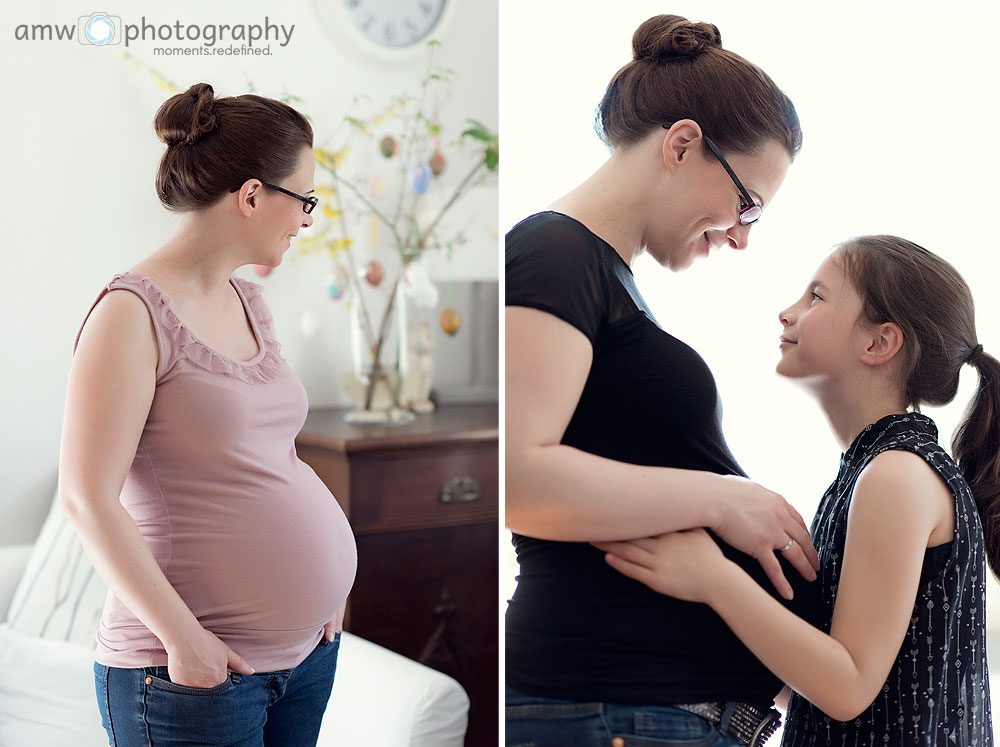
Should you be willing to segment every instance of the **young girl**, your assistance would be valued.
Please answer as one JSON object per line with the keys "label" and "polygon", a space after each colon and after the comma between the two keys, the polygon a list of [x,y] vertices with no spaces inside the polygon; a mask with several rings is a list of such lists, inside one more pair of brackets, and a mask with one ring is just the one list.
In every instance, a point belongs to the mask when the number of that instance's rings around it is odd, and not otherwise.
{"label": "young girl", "polygon": [[[598,543],[611,567],[662,593],[711,606],[755,655],[792,688],[783,745],[992,745],[992,737],[984,624],[986,559],[995,573],[1000,567],[1000,364],[977,344],[973,302],[967,285],[948,263],[913,243],[889,235],[856,238],[837,248],[822,265],[800,300],[779,315],[783,328],[779,374],[801,381],[818,401],[844,451],[839,474],[822,499],[811,531],[820,556],[820,606],[810,624],[782,607],[721,553],[706,530],[699,529],[625,543]],[[961,366],[967,363],[979,370],[980,385],[973,404],[953,443],[955,461],[938,445],[936,424],[917,410],[922,404],[943,405],[955,398]]]}

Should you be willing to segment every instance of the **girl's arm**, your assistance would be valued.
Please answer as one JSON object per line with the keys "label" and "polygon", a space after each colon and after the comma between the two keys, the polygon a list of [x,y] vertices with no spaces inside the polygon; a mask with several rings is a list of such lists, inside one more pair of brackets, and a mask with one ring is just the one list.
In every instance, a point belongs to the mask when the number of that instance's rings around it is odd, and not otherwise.
{"label": "girl's arm", "polygon": [[716,544],[701,530],[627,543],[597,544],[609,552],[607,560],[614,568],[660,592],[684,599],[710,604],[733,631],[773,673],[831,717],[841,721],[853,719],[870,705],[884,684],[904,638],[913,611],[924,555],[930,539],[953,536],[954,500],[946,485],[920,456],[895,449],[876,456],[857,480],[850,507],[845,549],[830,636],[822,632],[783,607],[733,562],[723,557]]}
{"label": "girl's arm", "polygon": [[84,327],[70,368],[59,462],[59,495],[63,506],[97,572],[115,594],[162,642],[168,654],[168,665],[172,682],[197,687],[210,687],[226,680],[227,667],[248,674],[253,672],[244,660],[214,635],[203,628],[164,575],[136,525],[119,500],[122,485],[132,463],[153,398],[158,354],[151,319],[143,301],[130,291],[121,290],[108,292],[93,310]]}
{"label": "girl's arm", "polygon": [[508,527],[516,532],[537,538],[564,541],[621,540],[694,527],[709,527],[731,545],[757,558],[774,584],[786,597],[792,593],[774,552],[792,538],[797,542],[784,556],[808,579],[819,564],[803,518],[780,496],[744,478],[699,471],[630,465],[559,444],[580,398],[591,367],[592,347],[584,333],[552,314],[525,307],[506,308],[506,369],[505,514]]}
{"label": "girl's arm", "polygon": [[783,715],[787,712],[790,693],[790,689],[786,684],[774,699],[774,705]]}

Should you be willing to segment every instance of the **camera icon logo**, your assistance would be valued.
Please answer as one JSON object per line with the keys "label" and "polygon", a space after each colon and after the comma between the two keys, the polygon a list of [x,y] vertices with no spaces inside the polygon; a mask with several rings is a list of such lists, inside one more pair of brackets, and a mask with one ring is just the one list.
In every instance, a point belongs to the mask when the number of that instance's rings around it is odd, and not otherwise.
{"label": "camera icon logo", "polygon": [[78,19],[77,36],[79,44],[101,46],[112,44],[119,44],[121,40],[121,18],[117,16],[111,16],[105,13],[95,12],[88,16],[82,16]]}

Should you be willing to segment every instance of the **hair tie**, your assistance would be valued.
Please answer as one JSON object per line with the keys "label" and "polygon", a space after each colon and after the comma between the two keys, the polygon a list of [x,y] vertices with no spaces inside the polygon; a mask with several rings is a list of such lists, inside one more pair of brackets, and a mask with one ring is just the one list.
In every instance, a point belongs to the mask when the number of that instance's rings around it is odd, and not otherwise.
{"label": "hair tie", "polygon": [[983,354],[983,344],[977,344],[972,350],[966,360],[967,363],[974,365]]}

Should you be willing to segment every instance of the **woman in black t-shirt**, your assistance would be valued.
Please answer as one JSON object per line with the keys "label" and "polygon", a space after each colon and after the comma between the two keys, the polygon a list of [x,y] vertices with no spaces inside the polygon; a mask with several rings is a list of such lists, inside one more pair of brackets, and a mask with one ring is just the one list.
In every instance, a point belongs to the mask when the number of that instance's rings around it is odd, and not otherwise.
{"label": "woman in black t-shirt", "polygon": [[697,352],[661,329],[635,287],[630,264],[644,251],[669,269],[680,270],[715,248],[745,249],[750,228],[773,198],[802,139],[793,104],[761,70],[724,48],[716,27],[666,15],[646,20],[633,37],[634,59],[612,79],[599,109],[598,130],[613,152],[606,165],[546,211],[522,221],[506,237],[506,515],[521,566],[517,590],[509,603],[506,628],[507,745],[562,745],[657,744],[690,739],[700,746],[749,744],[769,735],[776,713],[769,709],[781,685],[709,608],[662,596],[612,570],[589,542],[624,540],[694,527],[709,527],[727,554],[769,591],[803,614],[812,603],[817,557],[803,519],[782,497],[747,479],[722,437],[718,395],[712,374]]}

